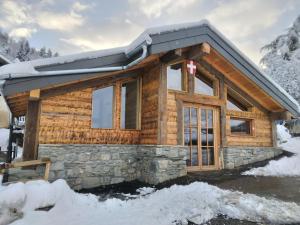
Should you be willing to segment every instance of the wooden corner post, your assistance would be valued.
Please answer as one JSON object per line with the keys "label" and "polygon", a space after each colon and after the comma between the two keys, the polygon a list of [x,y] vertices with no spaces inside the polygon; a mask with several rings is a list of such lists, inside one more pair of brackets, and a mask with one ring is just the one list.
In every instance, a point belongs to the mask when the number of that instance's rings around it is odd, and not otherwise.
{"label": "wooden corner post", "polygon": [[40,106],[39,91],[34,90],[30,92],[29,98],[28,102],[26,118],[25,127],[24,143],[23,145],[24,149],[23,154],[23,159],[24,161],[37,159],[38,154],[38,140],[39,130]]}
{"label": "wooden corner post", "polygon": [[160,67],[159,85],[158,96],[158,144],[165,145],[167,144],[167,95],[167,81],[166,64],[162,64]]}

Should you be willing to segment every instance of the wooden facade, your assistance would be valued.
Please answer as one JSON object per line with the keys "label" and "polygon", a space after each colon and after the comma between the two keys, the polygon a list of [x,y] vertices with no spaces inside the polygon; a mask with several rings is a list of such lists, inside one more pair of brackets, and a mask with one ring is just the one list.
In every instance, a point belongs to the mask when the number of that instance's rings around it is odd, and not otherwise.
{"label": "wooden facade", "polygon": [[[200,155],[206,154],[205,158],[198,156],[197,160],[202,162],[200,169],[221,169],[220,149],[227,147],[243,146],[252,147],[275,147],[274,126],[271,112],[279,112],[283,109],[271,98],[265,92],[261,90],[232,65],[228,63],[213,49],[208,49],[206,42],[205,52],[200,54],[192,48],[183,49],[180,53],[157,55],[142,66],[132,70],[134,73],[126,75],[127,70],[116,75],[75,82],[64,85],[51,87],[43,90],[37,90],[7,97],[8,102],[15,116],[28,110],[27,115],[36,114],[36,124],[28,118],[27,124],[34,124],[33,132],[26,135],[31,139],[36,134],[35,142],[25,142],[25,148],[35,149],[27,158],[36,158],[37,144],[139,144],[162,145],[186,145],[186,139],[188,135],[186,130],[195,131],[198,138],[196,146],[190,145],[191,149],[196,149]],[[92,121],[93,91],[109,86],[113,86],[114,90],[113,103],[113,127],[108,129],[93,128]],[[139,81],[139,86],[137,95],[139,99],[136,107],[130,109],[127,113],[137,113],[137,120],[138,126],[134,129],[121,129],[121,95],[122,83],[135,80]],[[213,91],[212,95],[198,94],[195,90],[195,76],[187,72],[187,64],[191,57],[194,61],[198,72],[211,81]],[[184,91],[168,89],[168,75],[167,69],[170,65],[182,63]],[[227,95],[230,88],[250,105],[246,111],[235,111],[227,108]],[[242,119],[249,122],[250,130],[249,134],[232,134],[230,124],[233,118]],[[191,111],[196,112],[195,117],[198,121],[194,124],[186,124],[185,117],[188,109],[192,120]],[[213,134],[213,142],[203,142],[203,132],[206,128],[206,139]],[[18,101],[22,101],[20,108],[13,108],[18,106]],[[199,169],[199,166],[193,167],[191,158],[191,168]],[[29,110],[35,105],[34,111]]]}

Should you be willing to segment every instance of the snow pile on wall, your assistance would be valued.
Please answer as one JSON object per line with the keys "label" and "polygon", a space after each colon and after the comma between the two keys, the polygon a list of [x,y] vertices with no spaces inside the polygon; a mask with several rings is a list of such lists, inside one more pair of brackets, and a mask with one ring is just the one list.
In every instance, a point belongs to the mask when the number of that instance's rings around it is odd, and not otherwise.
{"label": "snow pile on wall", "polygon": [[286,128],[282,125],[278,125],[277,128],[277,134],[281,144],[280,145],[283,149],[290,152],[295,153],[295,155],[291,157],[284,157],[279,160],[273,160],[268,163],[269,164],[264,167],[254,168],[250,170],[243,173],[243,175],[267,176],[300,176],[300,137],[291,138],[291,137]]}
{"label": "snow pile on wall", "polygon": [[8,145],[9,133],[9,129],[0,129],[0,146],[2,151],[6,151],[7,145]]}
{"label": "snow pile on wall", "polygon": [[[197,221],[206,221],[216,216],[221,213],[233,218],[264,222],[285,223],[300,222],[300,206],[294,203],[288,203],[272,199],[268,199],[249,194],[244,194],[220,189],[202,182],[196,182],[186,186],[175,185],[171,187],[160,190],[145,196],[140,195],[135,199],[125,201],[113,198],[100,203],[96,195],[76,193],[70,189],[64,180],[58,180],[51,184],[44,181],[33,181],[25,184],[19,183],[0,188],[0,216],[2,224],[13,219],[9,213],[8,208],[16,208],[15,212],[17,212],[20,219],[15,221],[13,225],[23,225],[27,224],[34,225],[48,225],[52,224],[77,225],[93,225],[97,224],[114,225],[141,225],[158,225],[175,224],[175,221],[181,221],[186,225],[186,218],[198,215]],[[43,211],[35,211],[36,208],[43,207],[49,205],[55,205],[52,209],[47,212]]]}
{"label": "snow pile on wall", "polygon": [[287,142],[291,137],[291,136],[288,129],[285,126],[281,125],[277,125],[277,138],[279,142],[280,143]]}

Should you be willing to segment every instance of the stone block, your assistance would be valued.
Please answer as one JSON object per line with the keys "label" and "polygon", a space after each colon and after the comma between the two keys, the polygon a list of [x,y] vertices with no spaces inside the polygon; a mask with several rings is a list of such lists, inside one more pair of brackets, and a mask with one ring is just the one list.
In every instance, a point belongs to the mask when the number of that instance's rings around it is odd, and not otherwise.
{"label": "stone block", "polygon": [[83,177],[82,180],[82,187],[85,188],[91,188],[96,187],[100,185],[101,185],[100,181],[98,177]]}
{"label": "stone block", "polygon": [[64,170],[64,162],[62,161],[58,161],[56,162],[51,164],[51,170],[59,171],[60,170]]}
{"label": "stone block", "polygon": [[111,155],[107,153],[102,153],[101,156],[100,160],[106,161],[111,159]]}

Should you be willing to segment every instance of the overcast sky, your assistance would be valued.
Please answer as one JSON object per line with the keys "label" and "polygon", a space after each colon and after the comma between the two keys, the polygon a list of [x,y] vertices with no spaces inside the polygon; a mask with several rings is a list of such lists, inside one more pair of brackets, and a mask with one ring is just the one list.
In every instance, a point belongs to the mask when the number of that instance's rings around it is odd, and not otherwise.
{"label": "overcast sky", "polygon": [[161,25],[196,21],[207,19],[249,57],[257,64],[261,56],[259,49],[265,44],[274,39],[277,35],[282,33],[289,27],[300,12],[300,0],[294,0],[169,0],[100,0],[0,0],[0,27],[14,37],[28,37],[32,46],[39,48],[45,45],[57,51],[62,55],[85,51],[102,49],[121,46],[128,44],[146,28]]}

